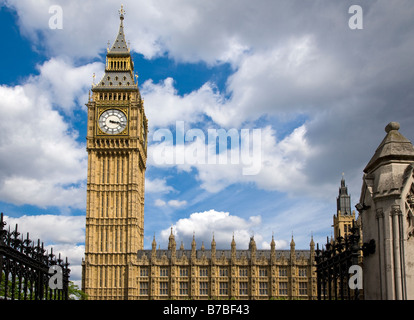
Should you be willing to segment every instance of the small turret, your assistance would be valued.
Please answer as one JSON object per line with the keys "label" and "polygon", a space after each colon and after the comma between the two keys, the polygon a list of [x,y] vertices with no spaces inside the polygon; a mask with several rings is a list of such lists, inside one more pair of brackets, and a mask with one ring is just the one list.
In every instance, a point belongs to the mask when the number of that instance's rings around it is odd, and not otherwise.
{"label": "small turret", "polygon": [[211,244],[211,256],[212,262],[214,262],[216,258],[216,242],[214,237],[214,233],[213,231],[213,236]]}
{"label": "small turret", "polygon": [[173,233],[173,227],[171,227],[171,232],[169,237],[168,250],[175,250],[176,248],[176,244],[175,237]]}
{"label": "small turret", "polygon": [[196,255],[196,247],[195,234],[193,231],[193,239],[191,244],[191,248],[192,252],[191,253],[192,259],[195,259]]}

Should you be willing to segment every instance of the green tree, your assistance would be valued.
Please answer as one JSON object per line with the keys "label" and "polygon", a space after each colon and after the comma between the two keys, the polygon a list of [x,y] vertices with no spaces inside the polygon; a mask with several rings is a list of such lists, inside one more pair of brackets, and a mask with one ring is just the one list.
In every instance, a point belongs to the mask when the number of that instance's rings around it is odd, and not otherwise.
{"label": "green tree", "polygon": [[79,290],[79,286],[75,284],[71,281],[69,281],[68,291],[69,295],[69,299],[74,300],[87,300],[88,297],[87,296],[80,288]]}

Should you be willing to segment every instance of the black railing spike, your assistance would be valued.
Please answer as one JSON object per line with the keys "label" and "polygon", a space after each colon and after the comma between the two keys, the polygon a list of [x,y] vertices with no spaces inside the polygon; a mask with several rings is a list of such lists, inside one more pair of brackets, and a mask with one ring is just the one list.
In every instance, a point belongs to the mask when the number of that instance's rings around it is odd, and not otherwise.
{"label": "black railing spike", "polygon": [[4,213],[1,213],[0,222],[0,230],[4,230],[3,229],[6,224],[4,221],[3,214]]}

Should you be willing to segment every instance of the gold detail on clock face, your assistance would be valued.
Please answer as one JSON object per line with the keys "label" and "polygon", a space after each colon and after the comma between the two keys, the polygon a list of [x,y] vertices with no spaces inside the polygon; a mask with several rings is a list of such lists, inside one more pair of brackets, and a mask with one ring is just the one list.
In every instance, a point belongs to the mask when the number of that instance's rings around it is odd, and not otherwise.
{"label": "gold detail on clock face", "polygon": [[99,127],[103,133],[113,135],[122,133],[126,129],[127,125],[127,118],[124,112],[118,109],[108,109],[101,113],[99,117]]}

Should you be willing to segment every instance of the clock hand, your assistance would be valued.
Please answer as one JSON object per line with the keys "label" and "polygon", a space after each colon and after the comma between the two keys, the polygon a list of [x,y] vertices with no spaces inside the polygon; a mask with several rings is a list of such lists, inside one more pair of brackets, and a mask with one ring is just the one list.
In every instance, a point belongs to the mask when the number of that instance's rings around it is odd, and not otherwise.
{"label": "clock hand", "polygon": [[118,121],[109,120],[110,123],[119,124],[121,123]]}

